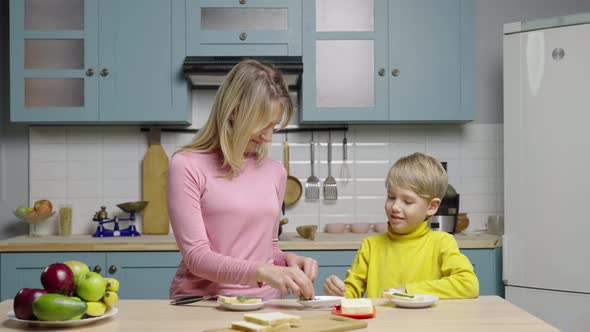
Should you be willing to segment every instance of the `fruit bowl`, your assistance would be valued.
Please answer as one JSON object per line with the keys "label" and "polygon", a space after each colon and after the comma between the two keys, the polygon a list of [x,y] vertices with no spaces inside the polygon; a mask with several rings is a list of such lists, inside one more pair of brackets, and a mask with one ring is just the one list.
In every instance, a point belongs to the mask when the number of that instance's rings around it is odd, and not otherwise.
{"label": "fruit bowl", "polygon": [[47,213],[41,214],[30,214],[20,215],[15,212],[14,210],[13,214],[19,219],[35,225],[40,223],[55,215],[55,211],[51,211]]}

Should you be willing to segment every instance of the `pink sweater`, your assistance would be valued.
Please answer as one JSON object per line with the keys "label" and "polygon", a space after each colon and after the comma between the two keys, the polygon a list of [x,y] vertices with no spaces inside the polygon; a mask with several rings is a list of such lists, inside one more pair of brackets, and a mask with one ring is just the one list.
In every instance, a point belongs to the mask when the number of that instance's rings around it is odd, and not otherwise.
{"label": "pink sweater", "polygon": [[286,171],[279,162],[268,159],[258,163],[253,159],[247,159],[243,168],[239,175],[230,180],[219,177],[221,173],[218,168],[222,156],[220,151],[209,153],[197,153],[182,151],[174,155],[170,162],[167,191],[167,204],[170,221],[182,259],[170,288],[170,298],[192,295],[230,295],[253,296],[268,298],[281,298],[280,292],[266,284],[259,285],[256,281],[256,267],[263,262],[270,264],[286,266],[285,255],[278,247],[278,231],[281,206],[286,184]]}

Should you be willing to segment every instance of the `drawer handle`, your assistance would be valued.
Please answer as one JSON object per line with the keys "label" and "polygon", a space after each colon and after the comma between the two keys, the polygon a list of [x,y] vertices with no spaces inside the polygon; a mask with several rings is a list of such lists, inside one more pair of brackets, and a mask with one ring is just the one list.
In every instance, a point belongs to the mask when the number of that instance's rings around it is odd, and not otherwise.
{"label": "drawer handle", "polygon": [[93,268],[93,271],[97,273],[101,273],[102,269],[101,266],[97,265]]}
{"label": "drawer handle", "polygon": [[104,77],[108,76],[109,72],[110,71],[106,68],[103,68],[100,73],[100,75]]}
{"label": "drawer handle", "polygon": [[111,265],[109,268],[108,272],[111,274],[115,274],[117,271],[117,267],[115,265]]}
{"label": "drawer handle", "polygon": [[87,76],[90,77],[94,75],[94,70],[91,68],[87,70],[86,73]]}
{"label": "drawer handle", "polygon": [[399,76],[400,72],[400,70],[396,68],[392,70],[392,75],[396,77]]}
{"label": "drawer handle", "polygon": [[386,69],[382,68],[378,71],[379,76],[384,76],[386,71],[384,70]]}
{"label": "drawer handle", "polygon": [[247,39],[247,34],[244,32],[242,32],[241,34],[240,32],[239,39],[243,41]]}

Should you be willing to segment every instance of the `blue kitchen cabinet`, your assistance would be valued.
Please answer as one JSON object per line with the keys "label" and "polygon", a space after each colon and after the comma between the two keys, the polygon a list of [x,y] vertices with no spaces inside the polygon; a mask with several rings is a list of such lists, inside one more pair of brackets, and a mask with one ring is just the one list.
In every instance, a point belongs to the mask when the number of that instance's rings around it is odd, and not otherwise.
{"label": "blue kitchen cabinet", "polygon": [[62,262],[69,260],[79,260],[88,264],[91,269],[104,266],[106,261],[106,254],[102,252],[44,252],[28,253],[4,253],[0,254],[0,270],[1,274],[0,283],[0,300],[12,299],[21,288],[43,288],[40,279],[41,274],[45,267],[53,263]]}
{"label": "blue kitchen cabinet", "polygon": [[120,288],[117,293],[121,299],[167,299],[169,295],[169,288],[181,258],[179,252],[174,251],[170,252],[63,252],[23,253],[2,253],[0,258],[1,266],[0,299],[6,299],[13,298],[20,289],[25,287],[32,288],[42,288],[40,281],[40,274],[46,266],[52,263],[70,260],[79,260],[88,264],[91,270],[99,273],[105,277],[112,277],[118,279],[120,283]]}
{"label": "blue kitchen cabinet", "polygon": [[473,0],[376,0],[372,2],[359,1],[346,7],[336,1],[303,1],[303,58],[306,68],[303,75],[301,123],[427,123],[450,122],[459,123],[473,120],[474,113],[473,100],[473,69],[474,54],[473,50],[474,10]]}
{"label": "blue kitchen cabinet", "polygon": [[188,54],[196,56],[238,56],[301,55],[301,0],[187,0],[186,20],[188,29],[187,42]]}
{"label": "blue kitchen cabinet", "polygon": [[180,263],[181,257],[180,252],[107,252],[107,267],[106,276],[115,278],[119,280],[121,285],[118,293],[121,298],[128,299],[168,299],[170,285]]}
{"label": "blue kitchen cabinet", "polygon": [[[501,248],[495,248],[493,249],[462,249],[461,252],[467,256],[474,267],[474,271],[478,277],[480,285],[480,295],[493,295],[504,296],[504,289],[502,279],[502,259]],[[317,294],[323,294],[323,283],[326,278],[332,274],[344,279],[349,268],[357,252],[356,250],[339,250],[329,251],[292,251],[297,254],[310,257],[317,260],[319,268],[318,276],[314,284],[314,289]]]}
{"label": "blue kitchen cabinet", "polygon": [[496,248],[494,249],[464,249],[460,251],[467,256],[472,264],[479,281],[480,287],[480,295],[496,295],[504,297],[504,285],[502,279],[502,248]]}
{"label": "blue kitchen cabinet", "polygon": [[104,0],[85,0],[57,2],[10,0],[11,121],[35,124],[103,124],[160,123],[189,124],[188,88],[181,71],[186,51],[186,41],[185,2],[175,0],[132,0],[126,1]]}

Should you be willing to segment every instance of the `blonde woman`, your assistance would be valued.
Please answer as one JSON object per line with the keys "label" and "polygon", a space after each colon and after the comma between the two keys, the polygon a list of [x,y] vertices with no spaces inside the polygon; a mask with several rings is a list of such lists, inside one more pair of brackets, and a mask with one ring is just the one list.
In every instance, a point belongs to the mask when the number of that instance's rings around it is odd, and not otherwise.
{"label": "blonde woman", "polygon": [[182,259],[170,288],[170,298],[194,295],[230,295],[279,298],[290,294],[310,298],[314,296],[313,284],[318,272],[317,262],[310,258],[282,252],[278,246],[278,222],[286,184],[286,170],[279,162],[266,158],[275,126],[284,127],[292,117],[293,105],[282,75],[273,67],[254,60],[244,60],[233,68],[217,92],[208,121],[192,142],[175,153],[170,162],[168,177],[167,200],[170,221]]}

